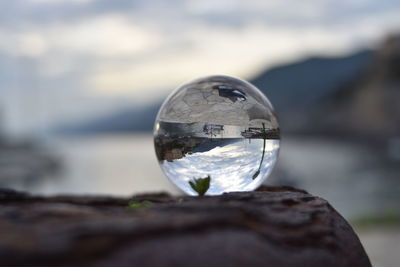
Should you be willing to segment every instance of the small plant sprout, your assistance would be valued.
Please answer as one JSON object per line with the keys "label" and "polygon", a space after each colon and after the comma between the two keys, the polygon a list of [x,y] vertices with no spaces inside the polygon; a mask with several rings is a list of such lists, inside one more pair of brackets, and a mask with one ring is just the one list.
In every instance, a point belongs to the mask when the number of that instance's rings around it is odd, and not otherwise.
{"label": "small plant sprout", "polygon": [[153,205],[153,202],[146,200],[144,201],[130,201],[128,202],[128,206],[129,208],[133,208],[134,209],[147,207]]}
{"label": "small plant sprout", "polygon": [[189,183],[192,189],[197,192],[199,196],[204,196],[207,191],[208,191],[210,184],[211,177],[208,175],[207,177],[203,178],[195,178],[191,181],[189,181]]}

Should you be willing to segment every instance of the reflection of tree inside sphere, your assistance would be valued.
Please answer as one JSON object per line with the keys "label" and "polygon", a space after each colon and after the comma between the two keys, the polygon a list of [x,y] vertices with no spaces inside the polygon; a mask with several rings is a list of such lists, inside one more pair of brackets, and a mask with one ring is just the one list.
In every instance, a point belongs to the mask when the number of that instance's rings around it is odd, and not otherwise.
{"label": "reflection of tree inside sphere", "polygon": [[280,136],[278,123],[272,106],[266,97],[254,86],[244,81],[235,78],[224,76],[212,76],[198,79],[184,85],[175,90],[165,101],[160,109],[155,123],[154,140],[157,157],[164,172],[173,183],[186,193],[192,195],[203,194],[212,195],[235,191],[247,191],[256,189],[269,175],[276,161],[279,148]]}

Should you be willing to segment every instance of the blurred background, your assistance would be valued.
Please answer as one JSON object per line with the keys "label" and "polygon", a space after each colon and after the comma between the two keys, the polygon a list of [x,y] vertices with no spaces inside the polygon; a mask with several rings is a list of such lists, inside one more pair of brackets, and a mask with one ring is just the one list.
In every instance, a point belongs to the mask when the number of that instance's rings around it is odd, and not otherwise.
{"label": "blurred background", "polygon": [[255,0],[241,1],[230,0],[212,1],[177,0],[173,1],[83,0],[15,0],[0,2],[0,187],[23,190],[36,194],[92,194],[125,195],[153,191],[179,193],[162,174],[155,157],[151,133],[155,116],[162,101],[173,89],[185,82],[205,75],[222,74],[243,78],[253,83],[269,97],[279,116],[283,136],[280,160],[267,184],[296,186],[327,199],[355,227],[375,266],[398,266],[400,246],[400,106],[400,4],[397,0],[299,1],[294,0],[268,1]]}

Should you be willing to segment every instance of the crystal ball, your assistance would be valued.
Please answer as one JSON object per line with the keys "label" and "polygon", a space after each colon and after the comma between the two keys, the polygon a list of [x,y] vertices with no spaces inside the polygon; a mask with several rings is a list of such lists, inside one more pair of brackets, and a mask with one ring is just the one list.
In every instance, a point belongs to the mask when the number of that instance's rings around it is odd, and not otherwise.
{"label": "crystal ball", "polygon": [[154,141],[157,158],[163,171],[172,182],[185,193],[191,195],[217,195],[225,192],[254,190],[264,182],[271,172],[277,159],[280,143],[280,131],[276,115],[270,102],[262,92],[250,83],[236,78],[225,76],[210,76],[194,80],[179,87],[169,95],[160,108],[154,125]]}

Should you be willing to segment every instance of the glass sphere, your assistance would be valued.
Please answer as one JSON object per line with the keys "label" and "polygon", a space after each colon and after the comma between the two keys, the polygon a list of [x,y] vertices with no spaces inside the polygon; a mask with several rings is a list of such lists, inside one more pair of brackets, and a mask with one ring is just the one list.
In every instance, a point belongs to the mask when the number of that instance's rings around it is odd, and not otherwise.
{"label": "glass sphere", "polygon": [[263,93],[250,83],[239,79],[226,76],[209,76],[192,81],[178,88],[167,97],[159,111],[155,122],[154,133],[154,141],[156,154],[162,169],[166,175],[176,186],[189,195],[215,195],[235,191],[251,191],[260,186],[268,177],[277,159],[280,142],[280,134],[278,122],[272,105]]}

